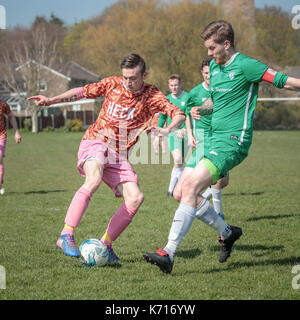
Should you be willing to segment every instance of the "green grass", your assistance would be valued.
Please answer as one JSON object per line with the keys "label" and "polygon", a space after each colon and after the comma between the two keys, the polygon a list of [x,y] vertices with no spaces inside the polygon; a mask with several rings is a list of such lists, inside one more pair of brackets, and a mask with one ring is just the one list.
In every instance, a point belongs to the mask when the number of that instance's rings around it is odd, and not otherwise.
{"label": "green grass", "polygon": [[[122,265],[117,267],[91,268],[82,267],[77,259],[66,257],[54,246],[63,225],[65,214],[72,197],[83,181],[76,168],[77,152],[82,133],[41,133],[37,134],[23,133],[23,142],[19,145],[14,144],[12,132],[9,132],[5,164],[5,182],[6,194],[0,198],[0,264],[6,268],[6,290],[0,290],[0,300],[41,299],[167,300],[171,299],[196,300],[232,299],[252,300],[277,299],[300,299],[300,290],[292,289],[292,267],[300,263],[300,215],[299,202],[300,180],[300,131],[259,131],[254,133],[254,140],[248,158],[230,173],[230,184],[223,192],[223,205],[226,222],[243,227],[244,234],[235,246],[230,259],[224,265],[218,262],[219,249],[216,232],[197,220],[193,224],[189,232],[178,250],[172,274],[168,275],[161,273],[157,267],[147,264],[142,258],[143,251],[153,251],[165,245],[177,203],[165,197],[172,165],[134,165],[145,196],[145,200],[133,222],[114,244],[114,248],[122,260]],[[121,203],[104,183],[93,197],[76,233],[76,238],[78,245],[87,238],[102,236],[110,218]]]}

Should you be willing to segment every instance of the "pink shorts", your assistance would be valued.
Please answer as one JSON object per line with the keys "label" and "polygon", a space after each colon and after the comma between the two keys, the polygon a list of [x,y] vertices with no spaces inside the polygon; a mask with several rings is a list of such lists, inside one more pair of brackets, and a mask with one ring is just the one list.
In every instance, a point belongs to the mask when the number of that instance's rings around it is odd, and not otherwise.
{"label": "pink shorts", "polygon": [[6,142],[6,138],[0,138],[0,156],[3,157],[5,156]]}
{"label": "pink shorts", "polygon": [[112,190],[115,194],[116,197],[123,197],[117,190],[118,185],[122,183],[129,182],[134,182],[138,185],[138,180],[136,172],[132,168],[129,162],[125,159],[121,161],[115,161],[119,159],[119,157],[117,153],[108,147],[106,143],[98,140],[89,140],[85,139],[81,141],[78,152],[78,158],[77,167],[79,172],[82,176],[86,176],[85,175],[83,168],[84,163],[88,160],[94,159],[98,161],[103,167],[103,175],[102,179]]}

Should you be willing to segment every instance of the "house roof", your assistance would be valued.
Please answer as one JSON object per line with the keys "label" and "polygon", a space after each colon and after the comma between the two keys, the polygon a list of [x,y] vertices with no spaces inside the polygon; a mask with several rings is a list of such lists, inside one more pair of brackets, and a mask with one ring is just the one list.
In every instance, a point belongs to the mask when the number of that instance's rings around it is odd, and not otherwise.
{"label": "house roof", "polygon": [[[100,80],[101,79],[99,76],[76,63],[77,62],[70,61],[66,63],[62,63],[62,62],[57,61],[50,67],[45,65],[41,65],[42,67],[43,68],[61,77],[65,78],[69,81],[74,80],[84,80],[88,82],[96,82]],[[28,60],[27,62],[21,65],[15,67],[16,72],[23,68],[25,66],[31,63],[33,63],[37,64],[37,62],[33,60]]]}
{"label": "house roof", "polygon": [[60,72],[66,76],[72,79],[76,79],[80,80],[84,79],[90,81],[96,82],[100,80],[100,77],[94,73],[86,69],[75,62],[71,61],[63,65],[60,69]]}

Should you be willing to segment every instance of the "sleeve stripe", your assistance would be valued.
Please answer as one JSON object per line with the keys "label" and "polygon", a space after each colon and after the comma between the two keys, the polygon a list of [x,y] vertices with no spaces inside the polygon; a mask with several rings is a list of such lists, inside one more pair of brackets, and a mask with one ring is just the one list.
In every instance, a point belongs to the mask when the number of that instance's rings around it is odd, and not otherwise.
{"label": "sleeve stripe", "polygon": [[84,98],[84,94],[83,87],[79,87],[75,88],[76,90],[76,94],[78,99],[80,99]]}

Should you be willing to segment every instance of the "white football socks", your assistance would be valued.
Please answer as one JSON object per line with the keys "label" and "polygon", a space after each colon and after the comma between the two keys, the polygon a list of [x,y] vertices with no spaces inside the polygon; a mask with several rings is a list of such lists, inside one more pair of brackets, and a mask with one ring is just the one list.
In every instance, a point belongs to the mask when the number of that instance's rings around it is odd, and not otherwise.
{"label": "white football socks", "polygon": [[218,231],[220,235],[222,240],[223,240],[230,236],[231,232],[231,228],[216,212],[213,207],[209,202],[207,199],[203,198],[203,200],[200,205],[196,208],[196,213],[195,217],[199,219],[209,226],[213,227],[214,229]]}
{"label": "white football socks", "polygon": [[214,208],[217,214],[223,214],[222,209],[222,189],[217,189],[211,188],[212,194],[212,199]]}
{"label": "white football socks", "polygon": [[212,189],[213,188],[209,187],[205,190],[206,191],[201,194],[202,196],[203,197],[209,200],[212,196]]}
{"label": "white football socks", "polygon": [[173,192],[178,181],[183,171],[184,167],[182,166],[178,168],[173,167],[175,168],[172,169],[171,176],[168,191],[170,193],[172,193]]}
{"label": "white football socks", "polygon": [[171,261],[173,261],[176,250],[179,245],[188,231],[193,222],[195,217],[196,209],[190,206],[183,203],[181,203],[175,213],[172,225],[170,231],[168,239],[168,243],[164,249],[169,255]]}

